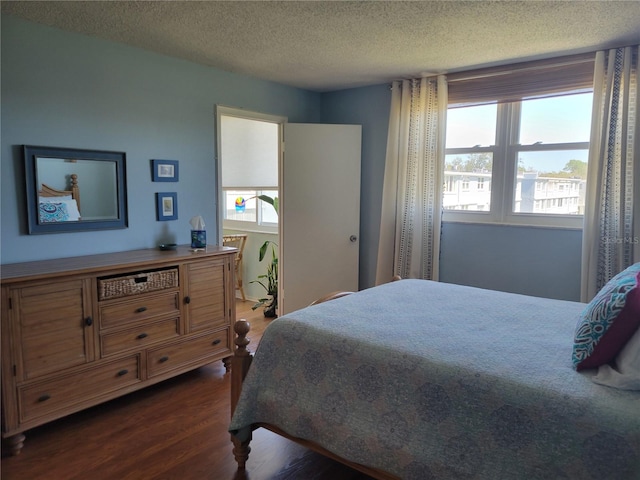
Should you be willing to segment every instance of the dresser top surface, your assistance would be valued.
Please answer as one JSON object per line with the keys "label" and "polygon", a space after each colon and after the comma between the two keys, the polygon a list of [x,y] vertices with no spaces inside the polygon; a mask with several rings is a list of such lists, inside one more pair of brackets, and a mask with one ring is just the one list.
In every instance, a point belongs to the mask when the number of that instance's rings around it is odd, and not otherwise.
{"label": "dresser top surface", "polygon": [[188,245],[180,245],[174,250],[145,249],[54,259],[0,265],[0,274],[2,283],[20,280],[29,280],[47,277],[71,274],[88,274],[109,269],[147,267],[151,267],[209,257],[228,254],[235,252],[236,248],[213,245],[209,245],[204,249],[193,249]]}

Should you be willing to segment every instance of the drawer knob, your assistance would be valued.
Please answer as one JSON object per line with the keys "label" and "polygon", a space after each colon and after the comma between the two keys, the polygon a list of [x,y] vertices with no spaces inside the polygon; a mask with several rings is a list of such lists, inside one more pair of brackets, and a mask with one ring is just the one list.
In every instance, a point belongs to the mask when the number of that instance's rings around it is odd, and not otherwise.
{"label": "drawer knob", "polygon": [[137,337],[137,339],[143,339],[147,337],[149,335],[147,334],[143,332],[144,333],[140,333]]}
{"label": "drawer knob", "polygon": [[217,344],[221,343],[221,339],[215,339],[212,343],[212,345],[219,345]]}
{"label": "drawer knob", "polygon": [[168,356],[164,356],[159,359],[159,362],[163,363],[169,360],[169,357]]}
{"label": "drawer knob", "polygon": [[185,304],[190,304],[191,301],[190,296],[186,296],[184,300]]}
{"label": "drawer knob", "polygon": [[140,307],[136,309],[136,313],[141,313],[147,310],[147,307],[143,306],[141,307]]}
{"label": "drawer knob", "polygon": [[120,377],[125,375],[129,372],[128,371],[127,369],[123,369],[117,372],[117,376]]}
{"label": "drawer knob", "polygon": [[93,323],[92,317],[90,316],[85,319],[85,323],[87,326],[91,326]]}
{"label": "drawer knob", "polygon": [[52,397],[48,394],[43,394],[38,398],[38,402],[43,402],[51,398]]}

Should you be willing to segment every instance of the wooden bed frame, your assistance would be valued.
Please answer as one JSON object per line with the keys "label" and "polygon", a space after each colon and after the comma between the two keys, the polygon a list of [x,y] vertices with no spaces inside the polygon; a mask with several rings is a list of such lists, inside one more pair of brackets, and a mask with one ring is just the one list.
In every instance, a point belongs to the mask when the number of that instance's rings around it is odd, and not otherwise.
{"label": "wooden bed frame", "polygon": [[71,190],[63,190],[55,189],[43,183],[42,182],[41,188],[38,193],[39,196],[46,197],[55,197],[66,196],[70,195],[76,202],[79,211],[81,211],[80,198],[80,194],[78,182],[78,174],[70,174],[71,184]]}
{"label": "wooden bed frame", "polygon": [[[253,356],[247,348],[250,342],[247,336],[250,330],[250,323],[244,319],[235,321],[234,330],[236,335],[234,355],[231,361],[231,416],[233,417],[242,389],[242,384],[252,363]],[[398,477],[382,470],[349,461],[333,453],[314,442],[291,436],[276,426],[264,423],[253,424],[251,429],[264,428],[318,453],[374,478],[380,480],[400,480]],[[245,442],[240,441],[232,434],[231,439],[233,443],[233,453],[238,465],[238,470],[245,470],[250,450],[251,434]],[[338,291],[327,295],[313,302],[312,305],[339,298],[354,292]],[[395,275],[391,281],[401,280],[401,276]]]}

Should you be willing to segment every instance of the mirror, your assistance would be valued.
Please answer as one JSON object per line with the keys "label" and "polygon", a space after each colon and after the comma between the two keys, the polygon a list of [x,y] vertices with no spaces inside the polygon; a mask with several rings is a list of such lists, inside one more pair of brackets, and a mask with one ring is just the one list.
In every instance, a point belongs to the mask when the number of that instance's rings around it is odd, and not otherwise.
{"label": "mirror", "polygon": [[126,156],[124,152],[99,151],[23,145],[25,166],[28,224],[28,230],[30,234],[125,228],[127,227],[127,205],[125,171]]}

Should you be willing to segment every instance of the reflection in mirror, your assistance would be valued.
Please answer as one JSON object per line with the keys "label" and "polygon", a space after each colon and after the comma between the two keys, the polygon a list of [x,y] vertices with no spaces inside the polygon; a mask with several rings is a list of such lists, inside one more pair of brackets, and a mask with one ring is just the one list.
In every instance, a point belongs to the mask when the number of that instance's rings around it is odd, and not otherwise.
{"label": "reflection in mirror", "polygon": [[29,226],[29,233],[51,233],[55,232],[117,228],[127,228],[126,211],[125,154],[120,152],[94,151],[45,147],[24,146]]}
{"label": "reflection in mirror", "polygon": [[[118,214],[117,205],[117,187],[116,164],[112,162],[41,157],[36,157],[37,177],[37,182],[40,187],[40,204],[47,202],[47,199],[60,200],[59,195],[48,195],[42,191],[47,187],[70,194],[75,202],[81,218],[64,218],[63,221],[80,221],[107,219],[117,219]],[[39,219],[39,224],[46,221],[41,212]],[[80,205],[80,191],[84,194]]]}

